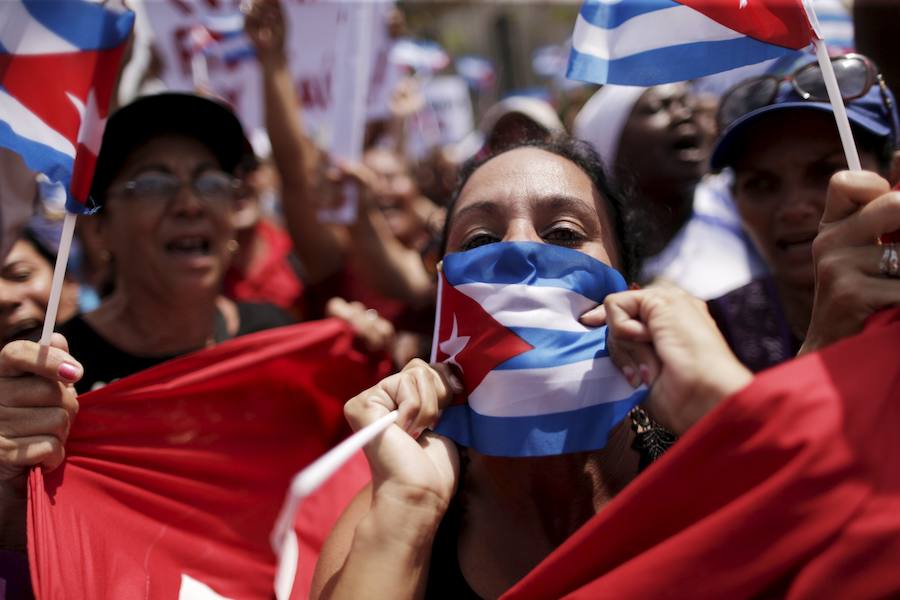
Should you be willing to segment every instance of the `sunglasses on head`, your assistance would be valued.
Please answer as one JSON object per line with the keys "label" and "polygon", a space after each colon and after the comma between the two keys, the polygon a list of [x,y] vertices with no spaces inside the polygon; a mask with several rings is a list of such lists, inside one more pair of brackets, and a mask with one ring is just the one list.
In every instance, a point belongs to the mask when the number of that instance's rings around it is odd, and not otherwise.
{"label": "sunglasses on head", "polygon": [[[789,81],[802,100],[814,102],[829,102],[828,96],[821,68],[817,61],[805,65],[785,76],[765,75],[745,80],[729,90],[721,99],[717,117],[717,123],[721,131],[739,118],[753,111],[773,103],[782,84]],[[865,96],[873,85],[879,85],[883,104],[889,113],[893,107],[882,77],[870,60],[860,54],[846,54],[831,58],[842,99],[846,102]]]}

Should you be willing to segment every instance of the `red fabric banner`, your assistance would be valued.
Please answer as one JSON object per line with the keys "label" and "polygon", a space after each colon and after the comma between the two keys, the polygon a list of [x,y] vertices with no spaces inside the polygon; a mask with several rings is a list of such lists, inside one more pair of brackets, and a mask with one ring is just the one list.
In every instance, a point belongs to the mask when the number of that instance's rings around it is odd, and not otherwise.
{"label": "red fabric banner", "polygon": [[[80,397],[80,410],[66,446],[68,461],[52,473],[33,472],[29,480],[28,545],[35,596],[41,600],[80,598],[127,600],[141,598],[188,598],[187,589],[206,588],[226,598],[272,598],[276,560],[268,539],[293,475],[349,433],[343,417],[343,402],[387,374],[388,361],[372,361],[354,349],[352,332],[341,322],[329,320],[261,332],[165,363]],[[319,546],[345,504],[368,480],[368,472],[358,468],[324,490],[328,497],[314,501],[300,513],[301,564],[300,579],[307,587]]]}
{"label": "red fabric banner", "polygon": [[558,598],[736,598],[759,597],[813,598],[883,598],[900,596],[900,435],[900,309],[877,315],[862,334],[758,375],[752,384],[720,405],[588,523],[503,597],[507,599]]}

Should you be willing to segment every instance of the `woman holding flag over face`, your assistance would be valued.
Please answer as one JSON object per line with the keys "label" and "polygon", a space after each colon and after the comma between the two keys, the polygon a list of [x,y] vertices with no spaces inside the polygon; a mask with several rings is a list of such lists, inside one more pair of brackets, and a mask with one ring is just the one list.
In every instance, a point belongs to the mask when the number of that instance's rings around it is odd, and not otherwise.
{"label": "woman holding flag over face", "polygon": [[[354,428],[360,428],[398,408],[398,423],[367,448],[374,483],[346,512],[321,555],[313,595],[349,598],[377,589],[379,597],[498,597],[604,506],[639,472],[640,453],[630,449],[631,433],[618,422],[642,399],[657,418],[680,434],[722,398],[742,387],[752,376],[734,359],[701,303],[676,290],[627,291],[622,275],[635,269],[622,216],[623,201],[604,179],[595,154],[585,144],[565,139],[547,144],[527,144],[502,152],[467,170],[448,223],[435,351],[436,367],[418,361],[347,403],[345,411]],[[606,298],[606,307],[589,318],[602,321],[604,309],[621,340],[617,354],[624,376],[617,371],[606,348],[606,330],[583,327],[578,317]],[[625,342],[630,338],[645,341],[650,333],[663,368],[644,344]],[[650,396],[635,387],[654,382]]]}

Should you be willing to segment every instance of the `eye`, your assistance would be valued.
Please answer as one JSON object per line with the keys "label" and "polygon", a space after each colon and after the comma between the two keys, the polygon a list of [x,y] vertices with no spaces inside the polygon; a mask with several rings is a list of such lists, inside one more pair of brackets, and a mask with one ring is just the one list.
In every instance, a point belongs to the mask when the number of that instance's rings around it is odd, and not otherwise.
{"label": "eye", "polygon": [[755,174],[739,180],[736,186],[737,195],[760,199],[763,197],[777,192],[779,186],[779,182],[776,177],[768,174]]}
{"label": "eye", "polygon": [[812,182],[817,185],[827,187],[833,174],[847,167],[845,164],[834,162],[822,162],[814,165],[810,168],[809,175]]}
{"label": "eye", "polygon": [[237,190],[237,186],[235,180],[228,175],[221,172],[214,171],[204,173],[198,176],[194,183],[195,188],[198,193],[205,196],[215,198],[225,198],[234,196]]}
{"label": "eye", "polygon": [[17,282],[25,282],[31,279],[33,272],[31,269],[23,266],[18,266],[6,272],[4,278],[10,281]]}
{"label": "eye", "polygon": [[585,240],[585,235],[573,228],[562,226],[557,226],[542,235],[543,239],[550,243],[559,245],[570,246],[580,245]]}
{"label": "eye", "polygon": [[464,241],[460,248],[462,251],[466,251],[489,244],[499,242],[500,238],[495,235],[487,233],[477,233]]}
{"label": "eye", "polygon": [[179,184],[177,177],[168,174],[160,173],[149,173],[137,177],[126,185],[126,189],[132,194],[137,197],[167,197],[171,195],[176,191]]}

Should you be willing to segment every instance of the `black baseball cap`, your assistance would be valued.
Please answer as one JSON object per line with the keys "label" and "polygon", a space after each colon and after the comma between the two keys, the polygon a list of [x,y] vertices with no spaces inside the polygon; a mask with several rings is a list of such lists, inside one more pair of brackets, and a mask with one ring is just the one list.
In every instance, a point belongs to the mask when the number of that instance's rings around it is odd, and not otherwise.
{"label": "black baseball cap", "polygon": [[151,139],[162,135],[177,134],[197,139],[211,150],[226,172],[235,173],[239,167],[247,167],[255,162],[253,151],[240,122],[232,110],[221,101],[189,93],[166,92],[142,97],[122,107],[112,114],[107,121],[92,183],[90,196],[95,203],[99,203],[111,182],[133,151]]}

